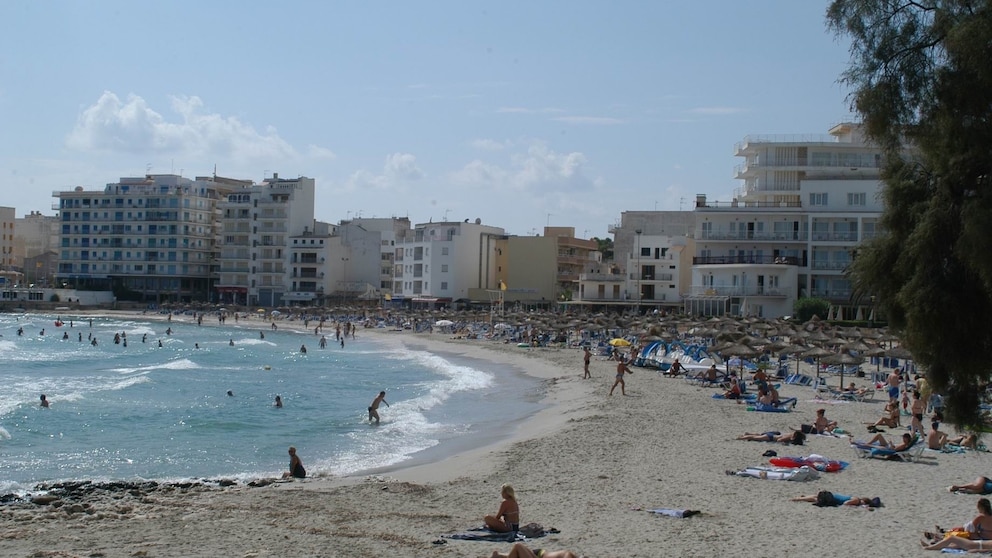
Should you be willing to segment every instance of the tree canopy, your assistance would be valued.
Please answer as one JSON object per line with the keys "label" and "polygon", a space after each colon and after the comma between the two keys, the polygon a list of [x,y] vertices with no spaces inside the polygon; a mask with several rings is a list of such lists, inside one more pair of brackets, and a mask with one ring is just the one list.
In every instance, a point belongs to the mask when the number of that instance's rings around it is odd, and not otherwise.
{"label": "tree canopy", "polygon": [[980,424],[979,400],[992,370],[992,157],[992,0],[834,0],[827,11],[827,24],[835,33],[850,40],[850,66],[840,79],[851,88],[851,104],[863,120],[867,136],[884,149],[882,235],[862,245],[849,271],[856,293],[876,295],[876,303],[899,333],[935,389],[945,394],[948,420],[963,428]]}

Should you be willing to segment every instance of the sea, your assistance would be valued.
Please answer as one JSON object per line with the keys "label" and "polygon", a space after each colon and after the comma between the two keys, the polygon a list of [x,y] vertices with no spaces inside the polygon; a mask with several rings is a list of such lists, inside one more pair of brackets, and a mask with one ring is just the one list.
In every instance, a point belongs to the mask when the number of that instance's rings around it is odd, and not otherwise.
{"label": "sea", "polygon": [[[217,316],[205,316],[201,327],[189,315],[166,323],[136,314],[133,318],[45,314],[0,314],[0,494],[29,492],[39,484],[68,480],[156,480],[170,482],[220,478],[242,480],[276,476],[288,469],[288,446],[295,446],[310,476],[349,476],[378,473],[432,461],[509,436],[522,420],[538,411],[542,384],[514,367],[426,350],[408,331],[371,334],[362,327],[341,346],[332,327],[325,326],[326,348],[319,348],[320,336],[289,329],[274,329],[259,319],[219,322]],[[386,405],[380,405],[381,424],[369,424],[367,406],[380,391],[386,391]],[[40,395],[45,394],[51,406],[42,409]],[[278,394],[284,406],[273,405]]]}

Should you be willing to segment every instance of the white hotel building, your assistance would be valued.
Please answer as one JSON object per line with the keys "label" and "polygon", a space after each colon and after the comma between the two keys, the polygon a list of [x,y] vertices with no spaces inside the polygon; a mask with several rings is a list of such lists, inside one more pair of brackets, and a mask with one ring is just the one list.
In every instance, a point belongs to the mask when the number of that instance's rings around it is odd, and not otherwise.
{"label": "white hotel building", "polygon": [[828,136],[749,136],[735,146],[735,154],[745,160],[734,173],[743,183],[730,202],[712,202],[698,195],[694,211],[696,256],[693,260],[691,289],[684,296],[684,312],[695,314],[721,314],[775,317],[792,314],[795,301],[804,295],[829,300],[843,319],[866,319],[871,309],[869,301],[853,301],[850,281],[843,276],[859,243],[874,236],[882,208],[880,173],[882,150],[866,142],[858,124],[842,123],[830,128]]}

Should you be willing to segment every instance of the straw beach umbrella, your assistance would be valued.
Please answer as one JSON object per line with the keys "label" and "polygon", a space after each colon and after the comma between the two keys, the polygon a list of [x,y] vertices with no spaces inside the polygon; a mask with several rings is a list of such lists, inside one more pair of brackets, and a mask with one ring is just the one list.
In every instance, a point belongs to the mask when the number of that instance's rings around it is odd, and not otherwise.
{"label": "straw beach umbrella", "polygon": [[865,360],[861,357],[856,357],[845,351],[846,352],[837,353],[823,358],[822,361],[828,364],[840,364],[842,367],[840,377],[840,388],[844,389],[844,374],[847,364],[859,364]]}

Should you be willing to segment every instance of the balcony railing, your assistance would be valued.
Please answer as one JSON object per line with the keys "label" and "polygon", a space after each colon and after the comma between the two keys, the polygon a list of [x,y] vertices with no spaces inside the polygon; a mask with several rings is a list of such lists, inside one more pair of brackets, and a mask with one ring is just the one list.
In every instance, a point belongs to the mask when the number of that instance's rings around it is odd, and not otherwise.
{"label": "balcony railing", "polygon": [[852,292],[851,290],[823,289],[813,289],[811,292],[811,296],[817,298],[822,298],[830,300],[850,300]]}
{"label": "balcony railing", "polygon": [[780,287],[775,288],[749,285],[745,287],[737,286],[717,286],[693,285],[690,289],[691,294],[695,296],[717,296],[738,297],[742,296],[761,297],[786,297],[788,290]]}
{"label": "balcony railing", "polygon": [[735,232],[721,231],[704,231],[699,232],[701,240],[725,240],[734,241],[747,240],[770,241],[780,242],[787,241],[805,242],[808,234],[804,231],[772,232],[736,231]]}
{"label": "balcony railing", "polygon": [[715,265],[738,264],[779,265],[787,265],[800,266],[800,259],[796,257],[787,256],[753,255],[755,256],[725,256],[693,257],[693,265]]}
{"label": "balcony railing", "polygon": [[858,232],[818,232],[814,231],[812,234],[812,241],[828,241],[847,242],[858,241]]}
{"label": "balcony railing", "polygon": [[845,269],[850,265],[851,261],[823,261],[813,260],[810,265],[810,268],[814,270],[841,270]]}
{"label": "balcony railing", "polygon": [[579,276],[580,281],[616,282],[626,282],[626,275],[618,274],[590,273],[584,273]]}

